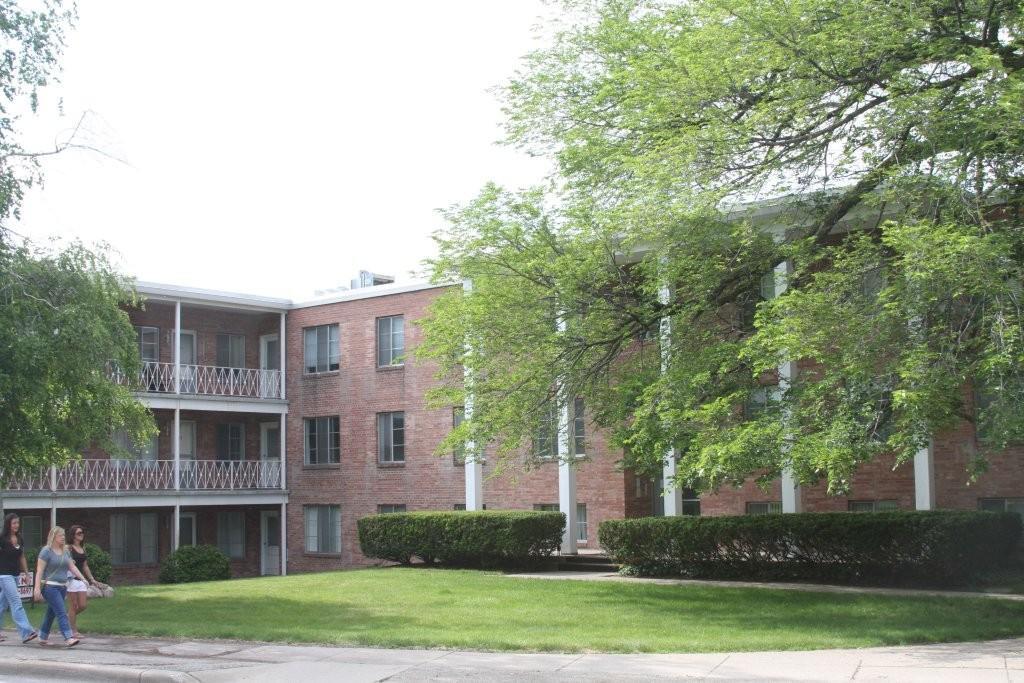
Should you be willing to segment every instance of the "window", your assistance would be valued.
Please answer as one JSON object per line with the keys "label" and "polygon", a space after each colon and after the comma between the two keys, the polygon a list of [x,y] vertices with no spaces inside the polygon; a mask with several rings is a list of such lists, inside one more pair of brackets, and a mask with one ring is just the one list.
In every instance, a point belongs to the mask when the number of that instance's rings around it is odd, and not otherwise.
{"label": "window", "polygon": [[585,503],[577,503],[577,540],[581,542],[587,542],[587,508]]}
{"label": "window", "polygon": [[[984,511],[1003,512],[1015,512],[1020,515],[1024,516],[1024,498],[989,498],[985,499],[979,499],[978,504],[979,509]],[[23,529],[25,523],[23,517]]]}
{"label": "window", "polygon": [[558,407],[556,402],[552,401],[541,417],[534,440],[534,453],[538,458],[551,459],[558,455]]}
{"label": "window", "polygon": [[237,369],[245,367],[244,352],[244,336],[235,334],[216,334],[216,365],[221,368],[230,368]]}
{"label": "window", "polygon": [[179,547],[188,546],[195,546],[197,543],[197,529],[196,518],[197,516],[195,512],[182,512],[179,518]]}
{"label": "window", "polygon": [[[700,516],[700,503],[699,496],[696,490],[691,488],[684,488],[681,495],[682,499],[682,509],[681,511],[684,516]],[[781,505],[779,510],[781,513]]]}
{"label": "window", "polygon": [[379,463],[405,463],[404,412],[377,413],[378,433],[378,443]]}
{"label": "window", "polygon": [[778,403],[781,397],[781,393],[778,386],[761,386],[752,391],[746,405],[744,407],[744,413],[747,418],[751,420],[756,419],[767,410],[771,406]]}
{"label": "window", "polygon": [[404,360],[404,315],[377,318],[377,367],[384,367],[403,364]]}
{"label": "window", "polygon": [[584,407],[584,400],[578,396],[574,401],[573,412],[573,430],[572,434],[573,454],[580,456],[585,455],[585,430]]}
{"label": "window", "polygon": [[244,543],[244,513],[240,511],[220,511],[217,517],[217,547],[232,559],[243,559],[245,554]]}
{"label": "window", "polygon": [[549,503],[551,504],[533,504],[533,511],[548,511],[559,512],[559,504]]}
{"label": "window", "polygon": [[305,551],[312,553],[340,553],[340,532],[341,520],[340,505],[308,505],[304,507],[305,527]]}
{"label": "window", "polygon": [[340,363],[339,324],[331,325],[323,325],[304,329],[304,367],[307,374],[339,370]]}
{"label": "window", "polygon": [[116,430],[113,436],[113,442],[127,453],[129,457],[111,457],[115,468],[128,468],[134,462],[142,463],[141,467],[156,467],[158,448],[157,436],[151,437],[148,441],[141,444],[136,443],[122,430]]}
{"label": "window", "polygon": [[157,514],[153,512],[147,513],[117,513],[111,515],[110,542],[112,561],[114,565],[133,564],[151,564],[157,562]]}
{"label": "window", "polygon": [[216,452],[217,460],[226,461],[237,461],[244,460],[244,425],[240,423],[229,423],[227,424],[218,424],[216,430],[217,448]]}
{"label": "window", "polygon": [[[464,422],[464,407],[461,406],[453,408],[453,418],[452,422],[453,430],[457,428]],[[453,451],[453,464],[460,465],[465,463],[465,448],[462,446],[457,446]]]}
{"label": "window", "polygon": [[[42,524],[42,518],[38,516],[20,516],[23,544],[25,549],[38,549],[43,545]],[[30,571],[34,571],[34,567],[30,567]]]}
{"label": "window", "polygon": [[898,503],[894,500],[881,500],[877,501],[849,501],[847,509],[851,512],[877,512],[898,510]]}
{"label": "window", "polygon": [[181,460],[194,460],[195,456],[196,432],[196,423],[193,421],[180,421],[179,426],[179,451]]}
{"label": "window", "polygon": [[305,439],[305,464],[312,465],[335,464],[340,463],[340,418],[336,416],[304,419]]}
{"label": "window", "polygon": [[[453,510],[458,511],[467,511],[466,503],[458,503],[453,505]],[[486,510],[488,505],[484,504],[481,507],[482,510]]]}
{"label": "window", "polygon": [[155,327],[141,326],[137,326],[136,331],[140,358],[144,364],[149,363],[154,363],[159,361],[159,328]]}
{"label": "window", "polygon": [[769,502],[746,502],[746,513],[750,515],[757,515],[778,514],[782,514],[782,504],[778,501],[773,501]]}
{"label": "window", "polygon": [[403,513],[406,512],[406,504],[379,504],[377,507],[378,514]]}

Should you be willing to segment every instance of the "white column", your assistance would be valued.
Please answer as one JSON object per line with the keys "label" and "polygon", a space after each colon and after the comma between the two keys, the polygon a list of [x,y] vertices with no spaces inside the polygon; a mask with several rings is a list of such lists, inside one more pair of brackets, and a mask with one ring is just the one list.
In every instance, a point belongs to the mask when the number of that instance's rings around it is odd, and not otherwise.
{"label": "white column", "polygon": [[282,312],[280,315],[279,329],[280,381],[280,399],[286,400],[286,348],[285,344],[286,326],[286,313]]}
{"label": "white column", "polygon": [[57,507],[55,501],[51,501],[50,518],[50,527],[51,529],[57,526]]}
{"label": "white column", "polygon": [[180,540],[180,519],[181,515],[180,508],[180,504],[175,504],[173,509],[172,536],[172,552],[177,550],[179,548]]}
{"label": "white column", "polygon": [[[664,516],[679,516],[683,514],[682,507],[682,490],[676,486],[677,464],[677,454],[674,448],[666,454],[663,463],[662,482],[663,512]],[[659,341],[661,361],[661,373],[664,374],[668,371],[671,353],[671,320],[669,316],[663,316],[659,322]],[[663,305],[670,303],[671,293],[668,285],[664,285],[659,288],[658,300]]]}
{"label": "white column", "polygon": [[[465,505],[467,511],[483,510],[482,473],[482,454],[477,454],[477,445],[471,440],[465,444],[465,461],[464,465],[465,475]],[[472,376],[472,370],[468,365],[464,365],[464,386],[466,390],[463,411],[463,420],[467,421],[472,419],[474,403]],[[468,296],[472,290],[472,283],[468,279],[463,281],[464,296]],[[467,354],[471,350],[467,342],[466,348]]]}
{"label": "white column", "polygon": [[[795,513],[802,511],[802,504],[800,487],[793,474],[792,469],[787,467],[783,469],[781,480],[782,513]],[[793,271],[792,262],[787,260],[777,265],[774,270],[774,296],[778,296],[784,293],[788,287],[788,280]],[[798,367],[794,361],[787,361],[779,365],[778,370],[779,384],[778,384],[780,395],[784,396],[795,379]],[[790,422],[788,412],[782,416],[785,422]]]}
{"label": "white column", "polygon": [[180,409],[175,407],[172,431],[173,472],[174,474],[174,482],[175,490],[179,490],[180,486]]}
{"label": "white column", "polygon": [[279,526],[280,530],[281,575],[287,575],[287,540],[288,536],[287,531],[287,503],[282,503],[280,513],[280,522]]}
{"label": "white column", "polygon": [[926,447],[919,450],[914,457],[915,508],[919,510],[931,510],[936,509],[933,442],[929,441]]}
{"label": "white column", "polygon": [[287,413],[282,412],[279,416],[279,434],[280,442],[279,446],[280,452],[281,480],[281,488],[286,490],[287,486],[286,478],[287,474],[286,447],[287,447],[286,430],[286,425]]}
{"label": "white column", "polygon": [[[563,383],[558,392],[558,408],[557,450],[559,465],[558,475],[559,509],[565,516],[566,524],[563,534],[561,554],[577,554],[577,508],[575,455],[571,453],[569,439],[574,401]],[[560,316],[557,323],[559,332],[564,332],[566,328],[564,317]]]}
{"label": "white column", "polygon": [[173,353],[174,363],[174,388],[176,394],[180,394],[180,350],[181,328],[181,300],[175,302],[175,329]]}

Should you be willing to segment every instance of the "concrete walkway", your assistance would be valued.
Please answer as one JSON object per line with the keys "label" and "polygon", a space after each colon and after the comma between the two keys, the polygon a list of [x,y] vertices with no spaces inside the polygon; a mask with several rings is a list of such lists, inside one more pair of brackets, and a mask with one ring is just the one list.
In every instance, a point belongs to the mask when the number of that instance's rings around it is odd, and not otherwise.
{"label": "concrete walkway", "polygon": [[521,578],[555,580],[609,581],[702,587],[755,588],[805,591],[812,592],[884,595],[914,597],[994,598],[1015,601],[1024,601],[1024,595],[1002,592],[983,592],[885,588],[802,583],[762,582],[677,579],[622,576],[617,573],[591,572],[548,571],[542,572],[507,574],[508,578]]}
{"label": "concrete walkway", "polygon": [[441,680],[536,681],[630,681],[691,679],[836,681],[845,680],[1024,682],[1024,639],[922,646],[789,652],[691,654],[571,654],[475,652],[440,650],[408,650],[286,645],[251,642],[92,637],[73,649],[12,643],[10,638],[0,646],[0,681],[37,680],[165,681],[212,682],[235,681],[292,681],[306,683],[343,680],[348,682]]}

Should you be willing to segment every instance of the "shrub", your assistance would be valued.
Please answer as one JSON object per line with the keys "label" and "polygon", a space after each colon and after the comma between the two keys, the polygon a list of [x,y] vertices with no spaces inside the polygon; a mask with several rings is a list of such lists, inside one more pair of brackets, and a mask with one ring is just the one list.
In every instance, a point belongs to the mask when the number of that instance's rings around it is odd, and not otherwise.
{"label": "shrub", "polygon": [[181,547],[166,557],[161,566],[158,580],[162,583],[183,583],[230,579],[230,569],[228,557],[218,548],[208,545]]}
{"label": "shrub", "polygon": [[1006,562],[1021,535],[1021,518],[1013,513],[930,511],[926,512],[818,513],[728,517],[666,517],[603,521],[599,528],[599,542],[612,558],[635,574],[757,580],[794,580],[883,584],[951,585],[965,584],[975,575]]}
{"label": "shrub", "polygon": [[87,555],[87,565],[94,579],[102,583],[109,583],[112,575],[112,560],[111,555],[94,543],[86,543],[84,548]]}
{"label": "shrub", "polygon": [[451,566],[480,568],[523,567],[536,566],[559,547],[565,522],[564,514],[557,512],[509,511],[486,511],[474,512],[459,511],[455,512],[425,512],[381,514],[364,517],[357,522],[361,551],[367,556],[408,564],[416,557],[429,564],[436,562]]}

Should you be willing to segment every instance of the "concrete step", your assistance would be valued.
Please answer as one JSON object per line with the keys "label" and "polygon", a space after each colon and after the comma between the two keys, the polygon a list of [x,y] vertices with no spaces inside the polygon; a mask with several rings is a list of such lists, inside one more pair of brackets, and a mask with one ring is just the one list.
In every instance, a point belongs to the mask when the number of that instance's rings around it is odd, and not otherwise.
{"label": "concrete step", "polygon": [[611,561],[606,555],[590,554],[585,555],[566,555],[558,557],[557,569],[560,571],[588,571],[614,573],[618,571],[619,566]]}

